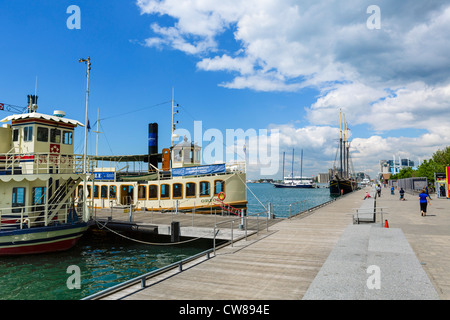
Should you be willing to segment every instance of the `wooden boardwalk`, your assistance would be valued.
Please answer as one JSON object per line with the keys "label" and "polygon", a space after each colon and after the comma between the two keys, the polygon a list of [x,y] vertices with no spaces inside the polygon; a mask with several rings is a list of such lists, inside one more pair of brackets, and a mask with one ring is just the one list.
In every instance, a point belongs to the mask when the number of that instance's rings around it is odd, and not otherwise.
{"label": "wooden boardwalk", "polygon": [[193,267],[185,270],[162,281],[158,278],[156,283],[141,290],[140,285],[129,287],[104,299],[134,299],[143,300],[147,299],[204,300],[234,300],[247,299],[256,300],[301,299],[331,251],[347,225],[352,222],[352,212],[361,205],[363,192],[356,192],[317,210],[307,217],[284,220],[270,227],[268,232],[262,232],[247,241],[241,240],[232,247],[228,246],[217,251],[217,255],[211,259],[197,264]]}
{"label": "wooden boardwalk", "polygon": [[[184,267],[182,272],[175,271],[157,277],[143,289],[138,285],[132,286],[112,294],[103,299],[151,300],[301,300],[346,228],[352,223],[353,214],[362,205],[365,191],[361,190],[342,198],[303,217],[297,217],[279,222],[271,226],[268,232],[260,232],[250,238],[218,250],[216,257],[196,261]],[[450,200],[433,198],[428,217],[420,217],[418,200],[416,196],[406,195],[407,201],[398,201],[398,193],[394,197],[386,188],[377,202],[377,208],[382,207],[391,228],[400,228],[403,232],[439,295],[440,299],[450,299],[450,253],[448,249],[450,242]]]}

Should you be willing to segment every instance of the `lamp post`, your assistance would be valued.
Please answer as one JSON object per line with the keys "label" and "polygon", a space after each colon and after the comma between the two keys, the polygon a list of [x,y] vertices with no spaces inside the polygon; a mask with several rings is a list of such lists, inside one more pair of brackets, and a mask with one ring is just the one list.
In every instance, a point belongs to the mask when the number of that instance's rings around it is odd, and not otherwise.
{"label": "lamp post", "polygon": [[87,164],[87,143],[88,121],[88,116],[89,94],[89,79],[91,67],[90,56],[86,59],[79,59],[79,63],[85,62],[87,66],[87,81],[86,100],[85,123],[85,133],[84,144],[83,167],[83,173],[84,177],[83,182],[83,209],[84,221],[89,221],[89,216],[87,202],[87,175],[88,171]]}

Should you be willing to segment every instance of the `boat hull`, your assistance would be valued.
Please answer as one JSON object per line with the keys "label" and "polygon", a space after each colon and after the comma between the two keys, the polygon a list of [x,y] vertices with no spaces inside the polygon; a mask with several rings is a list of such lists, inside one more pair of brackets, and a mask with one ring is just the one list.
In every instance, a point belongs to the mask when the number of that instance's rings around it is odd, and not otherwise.
{"label": "boat hull", "polygon": [[352,192],[357,189],[356,188],[356,182],[355,182],[351,180],[343,179],[334,179],[330,181],[329,187],[330,191],[330,195],[334,196],[338,196],[346,194]]}
{"label": "boat hull", "polygon": [[294,185],[278,184],[274,184],[273,183],[274,187],[279,188],[313,188],[313,185]]}
{"label": "boat hull", "polygon": [[0,231],[0,256],[11,255],[25,255],[64,251],[73,247],[83,235],[88,228],[87,223],[78,223],[76,224],[71,224],[28,229],[7,231]]}

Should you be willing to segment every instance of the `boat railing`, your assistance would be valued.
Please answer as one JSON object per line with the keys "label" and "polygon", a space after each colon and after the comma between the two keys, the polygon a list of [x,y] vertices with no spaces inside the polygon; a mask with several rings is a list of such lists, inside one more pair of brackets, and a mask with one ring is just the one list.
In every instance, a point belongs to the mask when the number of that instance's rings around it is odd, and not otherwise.
{"label": "boat railing", "polygon": [[[12,175],[51,174],[55,173],[68,174],[80,173],[83,172],[83,155],[69,154],[30,153],[0,153],[0,175]],[[90,171],[92,171],[92,161],[89,165]]]}
{"label": "boat railing", "polygon": [[234,162],[232,163],[228,163],[225,165],[227,174],[228,173],[232,173],[234,172],[239,173],[245,173],[246,171],[246,162]]}
{"label": "boat railing", "polygon": [[54,212],[50,211],[48,205],[40,204],[29,206],[21,206],[0,208],[0,230],[4,231],[9,230],[18,230],[45,226],[66,223],[70,221],[74,222],[81,219],[78,213],[75,211],[73,202],[62,203],[58,211],[51,220],[49,219]]}
{"label": "boat railing", "polygon": [[307,199],[305,200],[299,201],[289,204],[289,218],[300,214],[306,211],[308,211],[309,203]]}

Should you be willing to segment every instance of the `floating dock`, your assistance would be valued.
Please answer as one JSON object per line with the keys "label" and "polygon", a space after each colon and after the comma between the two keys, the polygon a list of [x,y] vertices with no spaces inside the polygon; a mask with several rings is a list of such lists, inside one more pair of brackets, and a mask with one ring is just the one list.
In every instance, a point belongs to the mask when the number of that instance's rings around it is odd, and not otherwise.
{"label": "floating dock", "polygon": [[[363,200],[366,190],[362,190],[346,195],[338,200],[316,210],[310,214],[283,220],[247,238],[221,248],[212,256],[199,257],[178,269],[172,269],[144,282],[129,283],[125,288],[96,298],[115,300],[121,299],[130,300],[267,300],[336,299],[361,300],[384,299],[450,299],[450,254],[447,249],[450,242],[450,202],[446,199],[433,199],[427,217],[420,217],[418,196],[406,195],[406,201],[399,201],[399,194],[393,195],[385,189],[381,197],[376,199],[377,210],[383,207],[383,217],[378,215],[375,222],[355,224],[355,214],[357,210],[368,205]],[[368,282],[372,276],[373,266],[379,268],[379,288],[369,288]],[[389,228],[384,228],[385,220],[388,220]]]}

